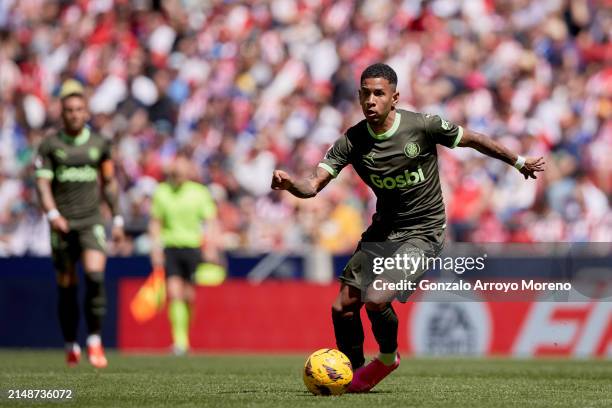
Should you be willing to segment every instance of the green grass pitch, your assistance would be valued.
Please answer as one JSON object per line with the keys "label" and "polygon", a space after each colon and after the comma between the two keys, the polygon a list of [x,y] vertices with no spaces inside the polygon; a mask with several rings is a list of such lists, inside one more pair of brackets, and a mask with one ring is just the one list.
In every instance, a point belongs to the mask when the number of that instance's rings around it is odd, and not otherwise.
{"label": "green grass pitch", "polygon": [[[61,351],[18,351],[0,350],[0,406],[107,407],[330,407],[338,408],[437,407],[521,407],[612,407],[612,361],[594,360],[529,360],[456,358],[404,359],[399,369],[368,394],[333,397],[315,397],[307,392],[302,382],[302,367],[306,356],[244,355],[201,355],[185,357],[159,356],[138,356],[113,353],[109,355],[110,367],[104,370],[94,370],[85,360],[75,369],[65,368]],[[20,400],[8,399],[8,389],[73,389],[73,399],[66,401]]]}

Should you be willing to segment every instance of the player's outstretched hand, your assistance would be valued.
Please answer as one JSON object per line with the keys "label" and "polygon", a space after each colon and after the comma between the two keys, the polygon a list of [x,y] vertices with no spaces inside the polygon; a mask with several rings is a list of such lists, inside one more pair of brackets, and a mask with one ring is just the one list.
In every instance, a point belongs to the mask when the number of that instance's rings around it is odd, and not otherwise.
{"label": "player's outstretched hand", "polygon": [[281,170],[274,170],[273,175],[271,186],[272,190],[285,190],[289,189],[292,185],[291,176],[290,178],[289,174]]}
{"label": "player's outstretched hand", "polygon": [[532,179],[537,179],[536,175],[535,173],[544,171],[545,165],[544,158],[542,157],[537,158],[533,157],[527,157],[524,165],[521,169],[520,172],[524,175],[525,179],[534,178]]}
{"label": "player's outstretched hand", "polygon": [[69,226],[68,222],[64,217],[60,215],[52,220],[51,223],[51,228],[56,231],[65,234],[69,232]]}

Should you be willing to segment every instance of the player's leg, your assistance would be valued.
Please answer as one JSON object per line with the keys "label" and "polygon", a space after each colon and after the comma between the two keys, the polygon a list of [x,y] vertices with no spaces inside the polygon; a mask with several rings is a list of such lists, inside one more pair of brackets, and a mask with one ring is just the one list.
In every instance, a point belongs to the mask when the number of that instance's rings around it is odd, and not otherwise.
{"label": "player's leg", "polygon": [[103,226],[97,225],[80,231],[80,238],[83,249],[81,260],[85,274],[85,315],[88,331],[87,343],[88,357],[91,364],[98,368],[102,368],[106,367],[108,363],[104,353],[101,336],[102,325],[106,310],[106,295],[104,281],[104,272],[106,265],[105,242]]}
{"label": "player's leg", "polygon": [[189,327],[192,313],[192,306],[195,300],[195,289],[193,283],[193,277],[198,266],[201,261],[201,255],[199,249],[167,249],[165,254],[167,279],[167,285],[169,301],[169,318],[172,326],[173,348],[174,353],[178,355],[184,354],[190,349],[189,334]]}
{"label": "player's leg", "polygon": [[366,258],[365,254],[358,248],[345,267],[339,279],[342,282],[340,291],[332,306],[332,318],[337,346],[350,360],[354,370],[362,366],[365,361],[363,350],[364,335],[360,312],[362,305],[362,293],[360,289],[362,282],[362,275],[361,270],[362,264]]}
{"label": "player's leg", "polygon": [[102,251],[87,249],[83,251],[82,262],[85,273],[85,282],[86,286],[85,299],[85,316],[89,335],[88,342],[93,337],[99,340],[101,334],[102,324],[106,309],[106,297],[104,283],[104,271],[106,263],[106,256]]}
{"label": "player's leg", "polygon": [[189,306],[185,299],[186,285],[183,278],[180,276],[175,275],[167,277],[167,289],[169,301],[169,309],[168,307],[169,319],[171,324],[173,344],[173,350],[176,355],[184,354],[189,348]]}
{"label": "player's leg", "polygon": [[378,356],[365,366],[361,368],[354,373],[353,379],[347,391],[353,393],[368,392],[400,365],[400,358],[397,349],[398,320],[394,310],[390,303],[381,303],[365,302],[366,310],[372,325],[372,330],[376,340],[379,345],[380,352]]}
{"label": "player's leg", "polygon": [[[372,284],[366,289],[365,306],[367,314],[372,326],[372,331],[379,347],[379,354],[377,358],[385,364],[390,366],[396,363],[397,350],[398,320],[396,313],[392,306],[392,301],[398,296],[399,292],[394,290],[383,290],[379,288],[377,291]],[[384,283],[395,282],[395,279],[385,279],[385,276],[378,279]]]}
{"label": "player's leg", "polygon": [[[425,252],[423,248],[428,248],[430,244],[422,240],[413,238],[397,247],[392,246],[392,251],[389,255],[393,257],[399,256],[408,258],[407,266],[403,265],[388,269],[377,275],[378,285],[373,282],[365,289],[365,300],[367,313],[372,325],[372,330],[379,347],[380,352],[377,359],[387,366],[394,366],[397,361],[397,351],[398,319],[391,303],[396,299],[403,303],[407,301],[408,297],[415,291],[411,289],[400,290],[388,289],[395,287],[399,284],[417,284],[425,271],[424,266]],[[387,284],[395,284],[393,286]]]}
{"label": "player's leg", "polygon": [[365,360],[363,349],[364,335],[360,312],[362,306],[360,290],[343,282],[339,293],[332,305],[332,318],[337,347],[341,351],[348,357],[354,370],[364,365]]}
{"label": "player's leg", "polygon": [[51,236],[52,255],[56,277],[58,292],[58,297],[57,310],[61,329],[65,344],[66,357],[66,361],[69,366],[74,366],[80,361],[81,351],[77,339],[79,316],[78,293],[78,282],[76,264],[78,258],[78,254],[74,254],[75,250],[71,252],[71,246],[69,241],[71,237],[69,234],[62,234],[52,231]]}
{"label": "player's leg", "polygon": [[[379,346],[379,355],[365,367],[355,373],[353,381],[347,391],[352,392],[367,392],[381,381],[400,365],[400,357],[398,351],[398,329],[399,325],[398,318],[392,306],[392,302],[397,299],[404,303],[413,292],[409,289],[402,291],[388,289],[385,283],[418,282],[425,271],[422,267],[423,263],[415,263],[421,266],[414,270],[408,269],[389,269],[378,275],[375,279],[380,281],[377,286],[373,282],[365,288],[365,307],[372,326],[372,331]],[[406,242],[390,254],[393,258],[396,254],[405,255],[416,260],[424,257],[424,252],[412,242]]]}
{"label": "player's leg", "polygon": [[397,341],[399,324],[397,315],[391,303],[373,303],[369,302],[365,304],[367,313],[372,326],[372,331],[379,347],[379,354],[377,358],[385,364],[390,366],[396,363],[398,343]]}
{"label": "player's leg", "polygon": [[379,346],[379,355],[369,363],[354,372],[353,379],[347,391],[353,393],[368,392],[381,381],[399,366],[400,360],[397,350],[398,346],[397,338],[398,334],[398,318],[389,300],[377,303],[368,298],[365,303],[366,311],[372,327],[372,331]]}

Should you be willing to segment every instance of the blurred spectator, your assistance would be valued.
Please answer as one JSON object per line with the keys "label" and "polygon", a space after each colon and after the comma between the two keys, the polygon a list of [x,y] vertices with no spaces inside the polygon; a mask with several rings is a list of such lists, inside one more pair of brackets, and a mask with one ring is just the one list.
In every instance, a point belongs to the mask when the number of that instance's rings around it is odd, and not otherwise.
{"label": "blurred spectator", "polygon": [[218,203],[223,232],[218,238],[226,248],[248,250],[299,249],[303,242],[319,244],[334,252],[350,252],[373,209],[373,199],[351,171],[339,178],[327,198],[301,204],[286,195],[277,195],[269,190],[271,170],[279,166],[301,175],[311,171],[331,143],[348,127],[362,118],[356,93],[360,71],[375,60],[387,62],[398,71],[401,107],[438,114],[493,136],[524,154],[547,156],[548,170],[536,183],[524,183],[513,168],[481,159],[467,149],[440,152],[444,194],[448,206],[450,239],[508,242],[611,240],[612,153],[612,13],[609,0],[557,0],[544,2],[476,0],[393,0],[355,1],[255,0],[250,2],[85,0],[79,1],[20,0],[0,2],[0,234],[4,255],[24,252],[6,244],[34,217],[24,200],[31,192],[31,156],[46,131],[58,126],[59,110],[56,94],[61,82],[71,77],[83,83],[91,102],[92,126],[113,141],[128,231],[134,241],[117,253],[146,252],[148,246],[145,232],[151,192],[178,151],[187,151]]}

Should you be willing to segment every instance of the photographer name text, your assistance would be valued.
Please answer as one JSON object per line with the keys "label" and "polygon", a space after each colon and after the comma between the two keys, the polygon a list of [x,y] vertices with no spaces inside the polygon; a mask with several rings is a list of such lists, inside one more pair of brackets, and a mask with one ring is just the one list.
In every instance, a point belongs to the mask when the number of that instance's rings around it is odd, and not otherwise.
{"label": "photographer name text", "polygon": [[530,291],[568,291],[572,290],[572,284],[568,282],[541,282],[523,279],[519,282],[493,282],[483,281],[479,279],[472,282],[461,280],[450,282],[444,282],[432,281],[424,279],[418,282],[407,280],[401,280],[397,282],[388,282],[382,279],[378,279],[373,282],[373,290],[381,290],[404,291],[408,290],[413,291],[419,289],[425,291],[493,291],[497,292]]}

